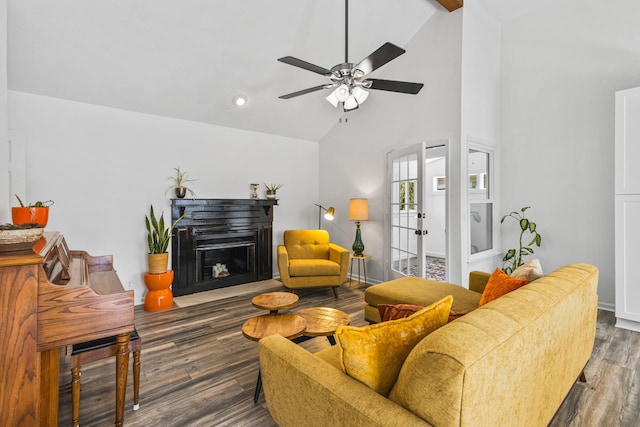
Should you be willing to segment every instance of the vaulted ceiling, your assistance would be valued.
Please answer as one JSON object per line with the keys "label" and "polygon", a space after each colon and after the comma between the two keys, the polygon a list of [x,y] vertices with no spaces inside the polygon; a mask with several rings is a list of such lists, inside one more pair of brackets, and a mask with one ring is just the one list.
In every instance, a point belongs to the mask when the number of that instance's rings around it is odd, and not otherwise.
{"label": "vaulted ceiling", "polygon": [[[8,61],[9,89],[134,111],[316,141],[320,140],[337,122],[340,112],[323,99],[324,91],[286,100],[278,99],[279,95],[326,83],[322,76],[278,62],[277,58],[290,55],[329,69],[344,60],[344,0],[338,0],[42,0],[8,0]],[[357,62],[388,41],[404,47],[440,6],[435,0],[351,0],[349,11],[349,62]],[[555,0],[478,0],[500,20],[507,20],[534,6]],[[383,66],[371,76],[420,82],[420,70],[401,67],[404,56],[421,54],[409,51],[394,61],[397,65],[392,76],[385,76]],[[244,94],[249,100],[241,109],[231,99]],[[409,96],[377,91],[378,103],[385,97]],[[442,0],[451,4],[459,0]]]}

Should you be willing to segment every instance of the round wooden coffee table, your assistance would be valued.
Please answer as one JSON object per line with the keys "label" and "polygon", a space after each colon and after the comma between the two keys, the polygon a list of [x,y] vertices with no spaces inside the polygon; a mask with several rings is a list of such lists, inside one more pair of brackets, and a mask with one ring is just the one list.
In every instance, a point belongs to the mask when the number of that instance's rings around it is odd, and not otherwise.
{"label": "round wooden coffee table", "polygon": [[[271,335],[278,334],[288,339],[293,340],[301,336],[307,325],[306,319],[296,314],[290,313],[278,313],[278,310],[282,310],[294,307],[297,305],[299,297],[295,294],[290,292],[270,292],[258,295],[252,298],[252,305],[258,309],[269,310],[269,314],[262,315],[251,318],[244,322],[242,329],[243,336],[254,341],[258,341],[263,338]],[[258,377],[254,394],[254,403],[257,402],[262,386],[260,371],[258,371]]]}
{"label": "round wooden coffee table", "polygon": [[300,316],[306,320],[306,327],[302,335],[309,337],[326,336],[332,346],[336,344],[333,334],[339,326],[346,326],[350,324],[350,319],[349,315],[337,309],[326,307],[312,307],[296,311],[296,314]]}
{"label": "round wooden coffee table", "polygon": [[302,316],[291,313],[278,313],[276,314],[267,314],[251,318],[244,322],[242,326],[242,332],[245,337],[254,341],[258,341],[263,338],[271,335],[278,334],[288,339],[292,340],[302,335],[307,325],[307,321]]}
{"label": "round wooden coffee table", "polygon": [[277,313],[278,311],[294,307],[297,305],[299,298],[296,294],[289,292],[271,292],[258,295],[251,299],[253,306],[260,309],[269,310],[273,314]]}

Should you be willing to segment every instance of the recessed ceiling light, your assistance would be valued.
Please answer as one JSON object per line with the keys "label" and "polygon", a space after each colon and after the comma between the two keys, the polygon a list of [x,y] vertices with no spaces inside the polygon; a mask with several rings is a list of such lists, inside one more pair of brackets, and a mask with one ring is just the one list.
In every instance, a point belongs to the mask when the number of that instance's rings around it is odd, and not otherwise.
{"label": "recessed ceiling light", "polygon": [[238,95],[233,98],[233,104],[239,107],[243,106],[245,105],[247,101],[247,97],[243,95]]}

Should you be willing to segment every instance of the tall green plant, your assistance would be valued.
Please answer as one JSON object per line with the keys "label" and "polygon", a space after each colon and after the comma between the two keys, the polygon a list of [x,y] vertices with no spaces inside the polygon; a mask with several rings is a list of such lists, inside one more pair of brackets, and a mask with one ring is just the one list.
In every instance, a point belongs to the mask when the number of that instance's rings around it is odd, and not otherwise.
{"label": "tall green plant", "polygon": [[150,254],[158,254],[167,252],[168,245],[171,237],[172,232],[177,223],[185,216],[184,214],[177,219],[169,228],[165,227],[164,217],[162,211],[160,217],[156,218],[152,204],[150,208],[149,216],[145,216],[146,227],[148,234],[148,245]]}
{"label": "tall green plant", "polygon": [[[530,207],[529,206],[521,208],[520,212],[514,211],[502,217],[501,224],[505,221],[506,218],[512,218],[518,222],[521,230],[519,238],[519,249],[508,249],[508,250],[503,259],[503,271],[508,274],[510,274],[518,267],[523,264],[522,258],[528,255],[532,255],[534,252],[532,245],[541,246],[541,236],[537,231],[535,223],[526,218],[525,213]],[[523,245],[523,239],[527,231],[530,236],[533,236],[527,246]]]}

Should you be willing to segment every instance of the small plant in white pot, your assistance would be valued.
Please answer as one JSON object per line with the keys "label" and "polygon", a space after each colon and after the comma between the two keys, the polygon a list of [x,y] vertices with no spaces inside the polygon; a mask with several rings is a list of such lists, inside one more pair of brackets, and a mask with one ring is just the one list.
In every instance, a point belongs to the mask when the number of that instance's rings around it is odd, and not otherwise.
{"label": "small plant in white pot", "polygon": [[269,200],[275,200],[276,198],[276,194],[277,190],[281,188],[283,184],[266,184],[265,182],[266,194],[266,198]]}

